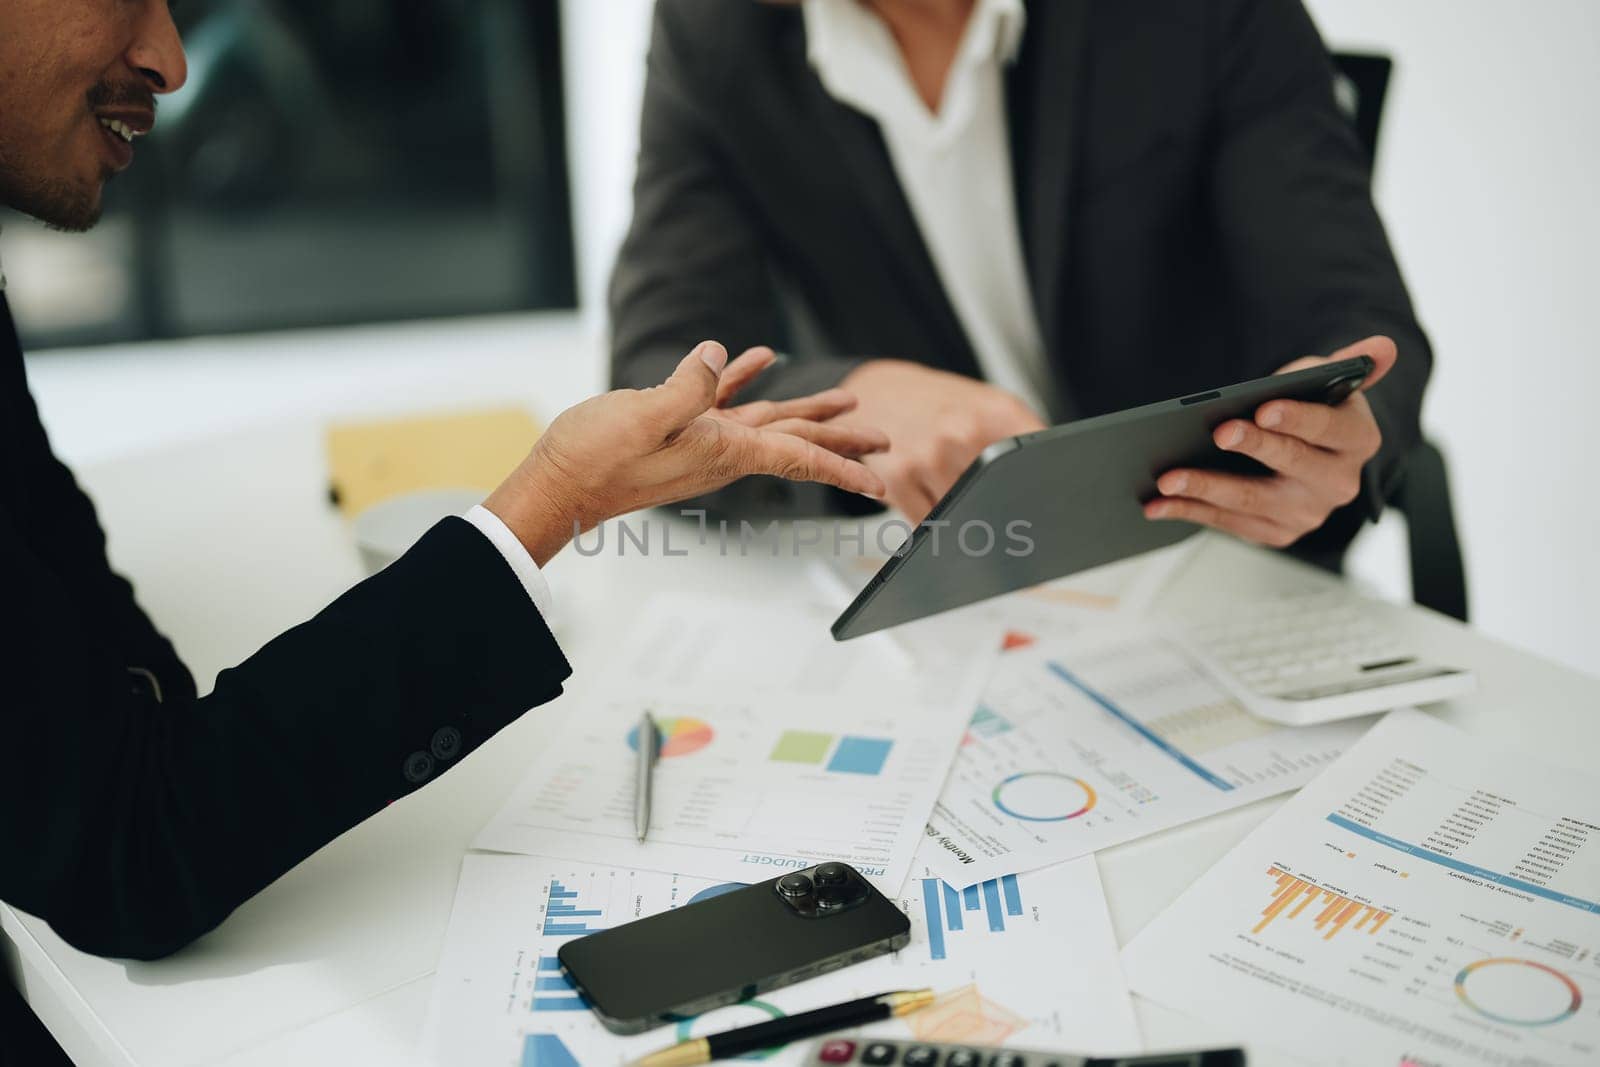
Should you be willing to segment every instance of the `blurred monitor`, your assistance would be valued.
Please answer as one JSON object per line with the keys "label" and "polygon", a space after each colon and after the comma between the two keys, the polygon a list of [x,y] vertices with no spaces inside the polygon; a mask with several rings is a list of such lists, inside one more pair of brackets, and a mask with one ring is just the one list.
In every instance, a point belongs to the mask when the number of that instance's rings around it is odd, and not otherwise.
{"label": "blurred monitor", "polygon": [[138,144],[135,167],[110,183],[102,223],[88,235],[61,235],[15,215],[6,215],[0,249],[10,281],[9,301],[31,348],[574,306],[575,285],[567,177],[557,4],[542,0],[187,0],[175,11],[189,55],[189,82],[159,104],[157,129]]}

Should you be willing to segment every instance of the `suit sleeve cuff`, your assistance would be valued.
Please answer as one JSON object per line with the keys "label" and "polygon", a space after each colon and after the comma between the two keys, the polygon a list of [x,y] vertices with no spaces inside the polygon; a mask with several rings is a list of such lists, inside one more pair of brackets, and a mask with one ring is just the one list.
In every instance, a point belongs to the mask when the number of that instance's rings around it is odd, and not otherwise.
{"label": "suit sleeve cuff", "polygon": [[463,517],[485,536],[513,570],[533,604],[546,620],[551,620],[552,597],[547,581],[527,550],[500,518],[480,504],[471,508]]}

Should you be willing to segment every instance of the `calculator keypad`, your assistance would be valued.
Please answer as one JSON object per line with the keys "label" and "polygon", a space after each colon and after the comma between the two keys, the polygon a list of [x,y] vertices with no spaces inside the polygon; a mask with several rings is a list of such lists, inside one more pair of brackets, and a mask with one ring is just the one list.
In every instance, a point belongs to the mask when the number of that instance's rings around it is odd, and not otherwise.
{"label": "calculator keypad", "polygon": [[807,1064],[811,1067],[830,1067],[834,1065],[884,1065],[888,1067],[1245,1067],[1244,1052],[1237,1048],[1166,1052],[1142,1055],[1085,1058],[1076,1054],[1020,1049],[988,1048],[905,1040],[830,1038],[813,1044]]}
{"label": "calculator keypad", "polygon": [[1084,1062],[1076,1057],[1053,1054],[987,1049],[934,1043],[879,1040],[863,1041],[838,1038],[825,1040],[816,1046],[812,1063],[822,1065],[862,1065],[866,1067],[1066,1067]]}

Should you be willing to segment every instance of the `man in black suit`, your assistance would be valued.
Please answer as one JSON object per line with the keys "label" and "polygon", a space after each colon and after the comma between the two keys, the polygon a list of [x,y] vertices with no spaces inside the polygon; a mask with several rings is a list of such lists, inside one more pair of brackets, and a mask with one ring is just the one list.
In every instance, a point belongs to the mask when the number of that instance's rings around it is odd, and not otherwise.
{"label": "man in black suit", "polygon": [[[984,446],[1016,433],[1271,373],[1306,355],[1372,354],[1383,384],[1333,410],[1280,402],[1217,429],[1217,444],[1265,461],[1273,476],[1243,479],[1199,471],[1167,471],[1149,516],[1203,522],[1263,543],[1336,556],[1366,517],[1376,517],[1412,445],[1431,358],[1369,195],[1368,161],[1334,102],[1330,59],[1299,0],[808,0],[798,3],[658,0],[643,108],[634,215],[611,285],[614,383],[638,384],[662,373],[687,338],[703,333],[785,349],[785,364],[763,382],[770,397],[843,385],[861,400],[850,420],[887,431],[892,448],[866,462],[886,480],[889,502],[919,520]],[[725,490],[712,505],[735,512],[838,508],[847,503],[759,480]]]}
{"label": "man in black suit", "polygon": [[[524,711],[559,696],[569,669],[536,604],[545,595],[539,570],[579,530],[629,511],[708,491],[751,472],[818,479],[845,490],[881,494],[881,482],[852,458],[885,445],[880,433],[829,423],[851,403],[836,395],[771,405],[727,407],[730,397],[774,359],[765,349],[732,362],[716,342],[701,343],[652,389],[606,394],[564,412],[484,505],[435,526],[403,557],[219,677],[207,696],[110,567],[92,505],[52,453],[29,393],[16,332],[0,290],[0,579],[11,636],[0,647],[4,724],[24,745],[0,777],[0,900],[46,919],[65,940],[91,953],[145,959],[172,952],[217,925],[238,905],[349,827],[448,770]],[[105,180],[132,162],[135,140],[154,125],[156,94],[176,90],[185,78],[185,58],[165,0],[0,0],[0,202],[63,229],[84,230],[97,221]],[[0,1057],[31,1064],[54,1051],[0,977]]]}

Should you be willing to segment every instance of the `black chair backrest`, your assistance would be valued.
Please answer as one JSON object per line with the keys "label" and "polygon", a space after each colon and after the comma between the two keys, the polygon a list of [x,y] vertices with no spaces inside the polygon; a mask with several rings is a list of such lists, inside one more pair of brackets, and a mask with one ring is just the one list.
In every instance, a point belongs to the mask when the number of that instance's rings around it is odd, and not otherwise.
{"label": "black chair backrest", "polygon": [[[1464,622],[1469,614],[1464,560],[1457,533],[1445,461],[1437,447],[1423,439],[1406,458],[1404,474],[1391,502],[1407,517],[1413,601]],[[1370,54],[1332,53],[1335,72],[1334,92],[1337,105],[1350,121],[1371,162],[1375,160],[1381,121],[1393,64],[1388,57]]]}
{"label": "black chair backrest", "polygon": [[1393,65],[1388,57],[1370,54],[1346,53],[1332,53],[1331,58],[1335,68],[1335,97],[1338,105],[1352,125],[1370,160],[1375,159],[1384,105]]}

